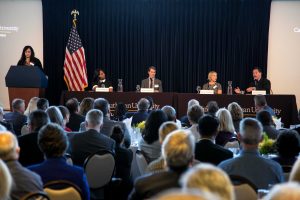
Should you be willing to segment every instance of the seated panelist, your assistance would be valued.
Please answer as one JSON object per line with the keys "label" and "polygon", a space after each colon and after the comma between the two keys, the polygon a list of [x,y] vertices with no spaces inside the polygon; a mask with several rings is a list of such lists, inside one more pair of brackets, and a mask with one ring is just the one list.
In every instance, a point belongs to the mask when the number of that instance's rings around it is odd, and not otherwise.
{"label": "seated panelist", "polygon": [[210,71],[208,74],[208,83],[205,83],[202,88],[204,89],[202,90],[214,90],[214,94],[222,94],[222,88],[221,84],[217,82],[217,73],[214,71]]}
{"label": "seated panelist", "polygon": [[154,90],[158,90],[159,92],[163,92],[162,84],[161,80],[160,80],[156,78],[155,79],[156,71],[156,67],[152,66],[151,65],[148,69],[148,78],[147,78],[143,80],[142,79],[141,87],[144,88],[154,88]]}
{"label": "seated panelist", "polygon": [[94,91],[97,87],[106,88],[112,87],[112,82],[106,79],[106,75],[103,69],[96,69],[96,75],[93,81],[93,86],[92,88]]}

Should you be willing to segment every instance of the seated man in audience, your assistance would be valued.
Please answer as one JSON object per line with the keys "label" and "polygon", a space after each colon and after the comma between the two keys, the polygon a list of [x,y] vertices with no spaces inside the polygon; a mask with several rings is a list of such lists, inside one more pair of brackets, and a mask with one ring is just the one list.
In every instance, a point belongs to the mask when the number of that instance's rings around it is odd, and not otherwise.
{"label": "seated man in audience", "polygon": [[37,102],[37,109],[45,111],[48,109],[49,105],[49,101],[45,98],[40,98]]}
{"label": "seated man in audience", "polygon": [[66,102],[66,106],[70,112],[69,121],[66,125],[69,128],[73,131],[79,131],[80,127],[80,125],[85,119],[83,115],[78,114],[79,110],[79,103],[77,99],[75,98],[71,98]]}
{"label": "seated man in audience", "polygon": [[[131,144],[131,138],[128,130],[126,126],[123,122],[115,121],[110,119],[110,107],[109,103],[106,99],[102,98],[99,98],[94,101],[94,109],[100,110],[103,114],[103,123],[101,127],[101,133],[102,133],[107,136],[110,137],[112,133],[112,130],[115,125],[119,125],[122,129],[124,132],[124,146],[127,148],[129,148]],[[80,126],[80,131],[85,131],[85,127],[83,122]]]}
{"label": "seated man in audience", "polygon": [[200,138],[199,130],[198,127],[198,123],[199,119],[203,116],[204,112],[204,110],[201,106],[197,105],[192,105],[194,106],[189,107],[187,111],[187,114],[189,122],[191,125],[191,127],[187,130],[190,130],[193,135],[194,135],[196,143],[197,142],[198,142]]}
{"label": "seated man in audience", "polygon": [[240,132],[237,134],[242,146],[242,149],[238,157],[224,161],[218,166],[225,171],[230,175],[236,175],[244,177],[253,183],[257,188],[262,189],[268,189],[269,184],[275,184],[280,183],[284,181],[283,172],[281,166],[276,162],[270,159],[264,158],[259,154],[258,149],[258,145],[262,140],[262,124],[255,119],[250,118],[246,118],[241,121],[240,128]]}
{"label": "seated man in audience", "polygon": [[216,116],[216,114],[219,109],[218,103],[215,101],[210,101],[207,103],[207,106],[208,112],[206,113],[212,116]]}
{"label": "seated man in audience", "polygon": [[180,120],[177,119],[176,114],[176,110],[171,106],[167,105],[163,107],[162,108],[161,110],[166,114],[168,121],[174,121],[177,125],[180,129],[181,128],[181,124]]}
{"label": "seated man in audience", "polygon": [[101,150],[106,150],[114,152],[115,146],[115,142],[100,131],[100,130],[103,125],[103,115],[101,111],[96,109],[92,109],[87,113],[85,121],[86,131],[78,133],[74,133],[73,137],[70,138],[70,153],[74,164],[81,166],[83,166],[84,162],[88,156]]}
{"label": "seated man in audience", "polygon": [[138,110],[137,112],[133,114],[132,119],[131,125],[133,126],[141,122],[146,120],[147,119],[149,115],[148,110],[150,104],[148,100],[145,98],[141,98],[138,103],[137,106]]}
{"label": "seated man in audience", "polygon": [[267,136],[271,139],[276,140],[279,134],[279,131],[275,128],[273,120],[271,115],[268,111],[264,110],[262,110],[257,113],[256,118],[259,122],[260,121],[263,126],[263,132],[265,132]]}
{"label": "seated man in audience", "polygon": [[266,99],[264,95],[256,95],[254,98],[254,102],[256,111],[258,114],[258,112],[263,110],[267,111],[271,114],[272,118],[274,115],[274,117],[276,116],[274,111],[271,107],[267,105],[267,103]]}
{"label": "seated man in audience", "polygon": [[26,195],[33,192],[43,192],[43,184],[40,176],[33,172],[23,167],[18,161],[19,154],[20,150],[16,137],[12,133],[8,132],[0,132],[0,157],[6,164],[9,170],[14,182],[11,192],[11,199],[15,200],[22,199]]}
{"label": "seated man in audience", "polygon": [[165,139],[162,146],[162,153],[166,164],[168,168],[168,170],[143,176],[139,178],[135,181],[134,188],[128,199],[143,199],[150,198],[162,191],[167,189],[179,187],[178,181],[182,173],[187,170],[187,169],[193,160],[194,154],[194,147],[195,143],[194,138],[191,134],[183,130],[177,130],[168,135]]}
{"label": "seated man in audience", "polygon": [[40,175],[44,184],[45,184],[51,181],[64,180],[69,181],[74,184],[80,188],[83,195],[84,199],[89,200],[89,189],[86,177],[84,170],[80,167],[68,165],[64,156],[65,152],[68,146],[68,139],[63,130],[58,124],[51,123],[44,126],[39,132],[38,139],[38,143],[41,150],[47,159],[42,163],[30,166],[28,168],[33,171]]}
{"label": "seated man in audience", "polygon": [[11,123],[13,126],[14,132],[16,135],[17,136],[21,135],[21,129],[23,125],[27,122],[27,118],[24,114],[25,110],[25,104],[24,100],[20,99],[14,99],[12,102],[12,112],[7,113],[3,116],[6,122]]}
{"label": "seated man in audience", "polygon": [[42,126],[46,125],[46,124],[50,123],[50,120],[46,112],[41,110],[36,110],[32,112],[31,112],[28,119],[28,125],[30,133],[27,134],[19,137],[18,138],[19,145],[21,149],[19,160],[20,163],[24,166],[26,166],[39,163],[43,161],[44,160],[44,156],[40,149],[38,145],[38,132]]}
{"label": "seated man in audience", "polygon": [[198,123],[198,127],[200,135],[200,140],[196,143],[195,152],[195,158],[200,161],[210,163],[216,165],[225,160],[229,159],[233,157],[233,153],[219,145],[215,144],[215,139],[218,132],[219,121],[217,118],[210,115],[203,115],[205,116],[201,117]]}
{"label": "seated man in audience", "polygon": [[0,107],[0,125],[4,126],[7,130],[13,133],[14,133],[14,131],[12,126],[13,125],[5,121],[4,120],[3,115],[4,117],[4,112],[2,107]]}
{"label": "seated man in audience", "polygon": [[[180,118],[180,120],[183,128],[184,127],[189,127],[191,126],[188,119],[187,115],[183,116]],[[187,111],[188,109],[188,108],[194,105],[199,105],[200,107],[200,105],[199,101],[195,99],[190,99],[192,100],[189,100],[187,107]]]}

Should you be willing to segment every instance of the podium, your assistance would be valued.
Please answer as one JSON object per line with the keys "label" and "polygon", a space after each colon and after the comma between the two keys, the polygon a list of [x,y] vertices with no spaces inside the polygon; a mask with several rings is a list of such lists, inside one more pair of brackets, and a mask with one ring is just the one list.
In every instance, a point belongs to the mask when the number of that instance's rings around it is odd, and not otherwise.
{"label": "podium", "polygon": [[45,95],[45,88],[47,88],[48,82],[48,80],[43,72],[39,67],[35,66],[11,66],[5,78],[6,86],[8,87],[10,107],[11,107],[11,102],[16,98],[20,98],[24,100],[25,100],[26,107],[32,97],[44,97]]}

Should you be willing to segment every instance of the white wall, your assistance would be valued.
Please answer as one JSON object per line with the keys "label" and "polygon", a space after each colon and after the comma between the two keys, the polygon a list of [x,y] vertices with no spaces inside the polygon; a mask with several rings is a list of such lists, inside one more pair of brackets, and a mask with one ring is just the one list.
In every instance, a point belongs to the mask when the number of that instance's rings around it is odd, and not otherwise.
{"label": "white wall", "polygon": [[31,45],[34,48],[36,56],[42,61],[43,59],[43,47],[42,6],[41,0],[0,0],[0,78],[0,105],[4,107],[5,109],[9,109],[8,91],[5,85],[5,76],[8,70],[11,65],[16,65],[21,55],[23,47],[27,45]]}
{"label": "white wall", "polygon": [[274,94],[296,94],[298,109],[300,105],[300,1],[273,1],[271,7],[270,25],[269,34],[269,42],[268,65],[268,77],[271,81]]}

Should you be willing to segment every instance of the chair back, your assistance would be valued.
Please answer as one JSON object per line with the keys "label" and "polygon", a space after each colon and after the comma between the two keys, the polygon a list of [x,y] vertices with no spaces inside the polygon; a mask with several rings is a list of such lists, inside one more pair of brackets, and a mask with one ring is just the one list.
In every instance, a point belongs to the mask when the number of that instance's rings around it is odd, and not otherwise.
{"label": "chair back", "polygon": [[81,189],[76,185],[68,181],[62,180],[56,180],[58,181],[53,181],[49,182],[44,185],[44,190],[50,198],[52,200],[64,200],[68,199],[77,200],[81,200],[83,199]]}
{"label": "chair back", "polygon": [[46,193],[42,192],[34,192],[30,193],[21,198],[20,200],[50,200],[50,198]]}
{"label": "chair back", "polygon": [[140,175],[144,175],[146,173],[146,169],[148,165],[148,164],[142,152],[143,151],[137,150],[136,153],[136,161],[138,170],[140,174]]}
{"label": "chair back", "polygon": [[112,179],[114,173],[115,165],[115,161],[114,156],[111,151],[102,150],[100,151],[95,153],[91,155],[85,160],[84,164],[84,168],[87,178],[89,186],[92,189],[98,189],[103,187],[109,183]]}
{"label": "chair back", "polygon": [[235,175],[231,175],[229,176],[234,186],[235,198],[237,200],[257,200],[257,189],[256,187],[251,181],[244,177]]}

